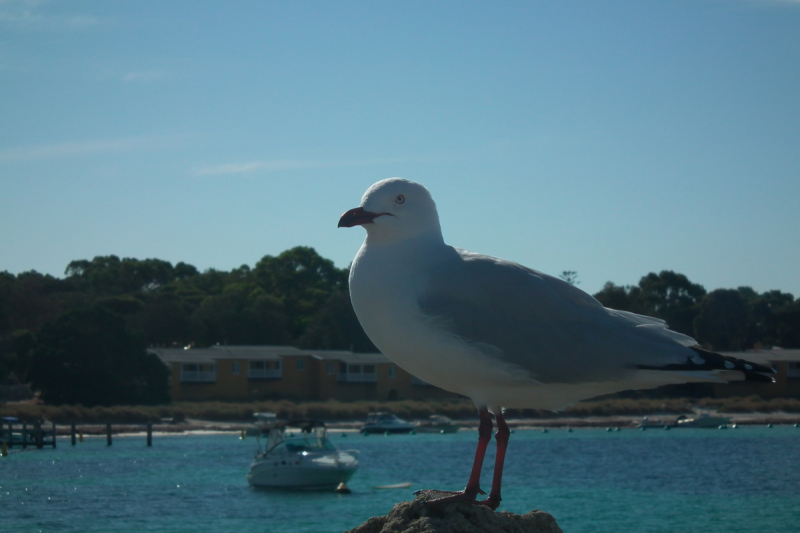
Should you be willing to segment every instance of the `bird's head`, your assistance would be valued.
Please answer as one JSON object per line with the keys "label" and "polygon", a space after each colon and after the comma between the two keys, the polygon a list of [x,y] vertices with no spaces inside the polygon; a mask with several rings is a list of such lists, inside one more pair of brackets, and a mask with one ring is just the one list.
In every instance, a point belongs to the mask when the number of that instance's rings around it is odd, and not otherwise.
{"label": "bird's head", "polygon": [[361,225],[366,229],[369,238],[382,242],[399,241],[425,234],[431,234],[442,238],[436,206],[428,190],[418,183],[400,178],[390,178],[375,183],[363,195],[360,206],[345,212],[339,220],[338,227],[350,227]]}

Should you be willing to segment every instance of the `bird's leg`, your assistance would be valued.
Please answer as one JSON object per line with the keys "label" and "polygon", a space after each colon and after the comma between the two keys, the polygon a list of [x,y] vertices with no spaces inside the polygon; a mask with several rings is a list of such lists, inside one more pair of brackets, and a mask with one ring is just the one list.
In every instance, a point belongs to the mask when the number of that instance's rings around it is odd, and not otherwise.
{"label": "bird's leg", "polygon": [[487,447],[491,439],[492,431],[492,425],[491,416],[485,406],[479,412],[480,422],[478,431],[479,433],[479,439],[471,473],[467,484],[463,492],[472,499],[476,497],[478,493],[484,494],[480,487],[480,479],[483,462]]}
{"label": "bird's leg", "polygon": [[494,510],[500,505],[501,497],[501,481],[505,455],[510,434],[510,431],[502,415],[499,411],[495,416],[498,430],[495,435],[497,446],[492,486],[490,493],[487,499],[480,503],[484,504]]}
{"label": "bird's leg", "polygon": [[[492,425],[491,416],[485,406],[479,410],[480,423],[478,431],[479,433],[479,438],[472,469],[468,482],[464,490],[460,492],[456,492],[451,496],[429,500],[425,503],[432,504],[441,504],[459,501],[466,501],[477,503],[475,499],[478,494],[485,494],[480,488],[480,476],[484,458],[488,444],[491,439],[492,431]],[[421,490],[414,494],[429,493],[434,491]]]}

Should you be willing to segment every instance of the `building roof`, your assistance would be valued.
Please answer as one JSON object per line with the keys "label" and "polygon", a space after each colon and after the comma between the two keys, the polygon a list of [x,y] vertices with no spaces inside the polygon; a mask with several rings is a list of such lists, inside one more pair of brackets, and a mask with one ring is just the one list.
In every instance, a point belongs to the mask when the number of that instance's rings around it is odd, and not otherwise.
{"label": "building roof", "polygon": [[772,348],[770,349],[749,350],[744,352],[720,352],[724,355],[727,355],[743,359],[750,360],[757,363],[767,364],[771,362],[778,362],[782,361],[795,362],[800,362],[800,349],[792,349]]}
{"label": "building roof", "polygon": [[391,362],[383,353],[356,353],[344,350],[303,350],[289,346],[226,346],[218,345],[207,348],[193,348],[189,349],[177,348],[152,348],[148,350],[159,356],[164,363],[211,363],[222,360],[270,360],[275,361],[287,356],[309,356],[328,361],[339,361],[351,364],[374,364]]}
{"label": "building roof", "polygon": [[316,358],[322,360],[333,360],[356,364],[372,364],[387,363],[392,362],[385,355],[379,352],[371,353],[358,353],[342,350],[307,350]]}
{"label": "building roof", "polygon": [[[289,346],[229,346],[217,345],[207,348],[152,348],[148,350],[155,353],[166,363],[211,363],[222,360],[270,360],[275,361],[287,356],[311,356],[319,360],[330,361],[339,361],[350,364],[372,364],[391,363],[390,359],[380,352],[366,353],[357,353],[346,350],[303,350]],[[725,355],[751,360],[756,363],[767,364],[780,361],[800,362],[800,349],[789,349],[774,348],[770,349],[752,350],[742,352],[720,352]]]}
{"label": "building roof", "polygon": [[148,350],[155,353],[166,363],[209,363],[219,360],[277,360],[285,356],[312,355],[309,353],[290,346],[226,346],[219,345],[206,348],[193,348],[189,349],[175,348],[151,348]]}

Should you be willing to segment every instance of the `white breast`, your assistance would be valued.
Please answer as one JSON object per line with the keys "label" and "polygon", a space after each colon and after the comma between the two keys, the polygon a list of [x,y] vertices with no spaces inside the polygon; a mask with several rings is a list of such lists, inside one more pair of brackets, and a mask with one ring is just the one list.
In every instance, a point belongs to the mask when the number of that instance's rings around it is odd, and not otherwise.
{"label": "white breast", "polygon": [[425,277],[421,270],[408,269],[408,262],[401,269],[380,247],[368,248],[365,243],[355,258],[350,272],[350,293],[355,312],[366,333],[380,351],[411,374],[435,386],[470,397],[478,403],[487,403],[486,391],[507,388],[510,382],[534,384],[515,367],[489,357],[467,341],[438,328],[419,311],[420,291],[424,291]]}

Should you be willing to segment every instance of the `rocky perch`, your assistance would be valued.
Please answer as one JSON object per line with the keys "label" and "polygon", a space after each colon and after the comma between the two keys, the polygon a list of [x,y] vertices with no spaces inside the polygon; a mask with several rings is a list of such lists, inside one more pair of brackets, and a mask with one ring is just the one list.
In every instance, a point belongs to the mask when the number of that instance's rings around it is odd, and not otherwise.
{"label": "rocky perch", "polygon": [[503,511],[495,512],[484,506],[465,503],[455,503],[438,506],[425,505],[426,496],[420,495],[414,501],[397,503],[387,516],[372,517],[363,524],[345,533],[524,533],[562,533],[554,517],[544,511],[534,510],[523,515]]}

